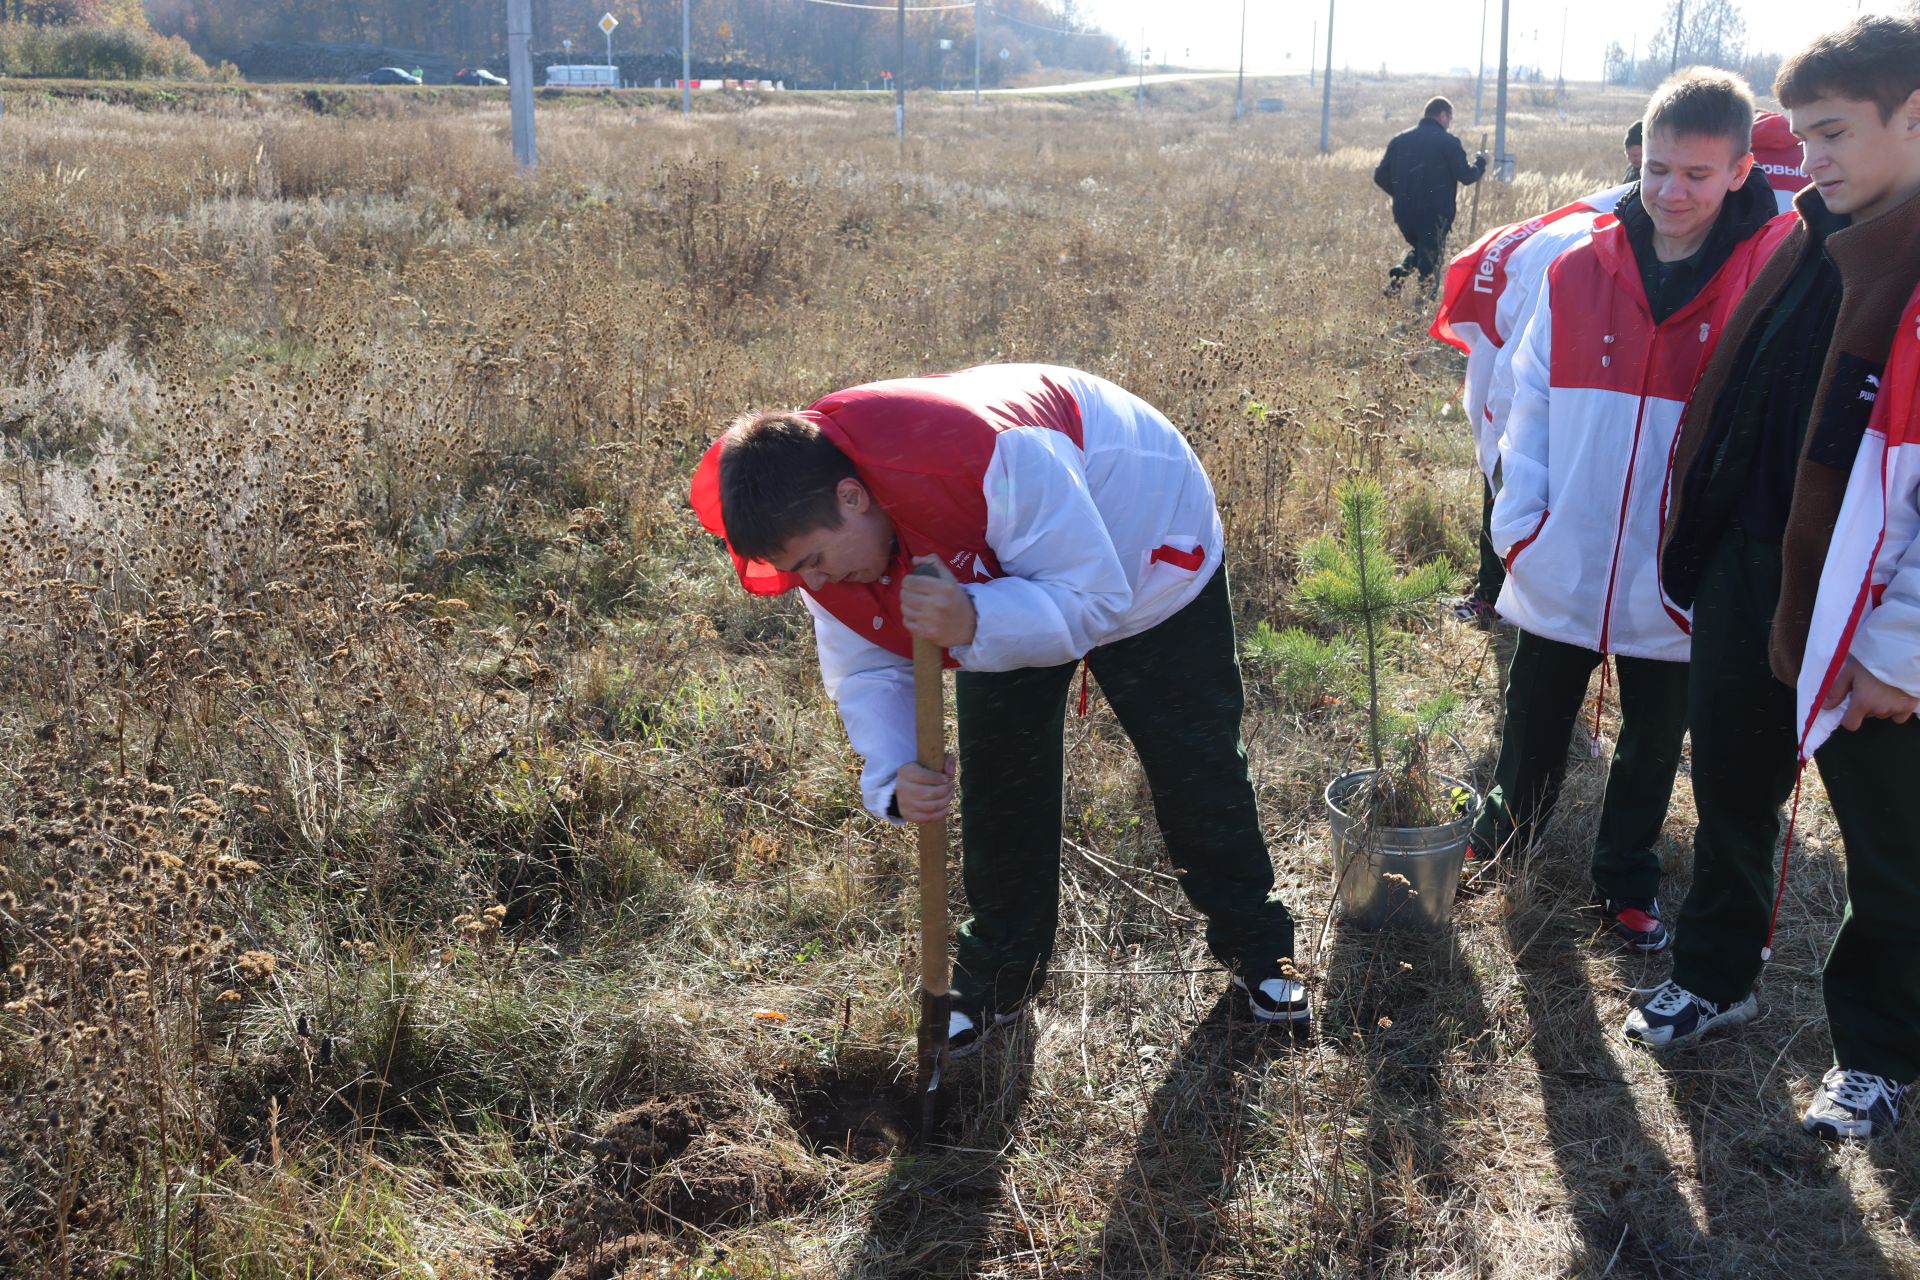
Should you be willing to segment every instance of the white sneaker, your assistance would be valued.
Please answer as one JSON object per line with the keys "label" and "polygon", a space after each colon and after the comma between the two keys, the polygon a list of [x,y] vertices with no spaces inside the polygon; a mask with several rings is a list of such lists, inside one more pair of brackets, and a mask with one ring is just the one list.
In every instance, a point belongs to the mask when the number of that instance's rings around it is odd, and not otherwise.
{"label": "white sneaker", "polygon": [[1263,1022],[1296,1025],[1308,1022],[1311,1017],[1307,991],[1299,982],[1283,978],[1270,978],[1263,981],[1255,988],[1250,989],[1244,977],[1236,975],[1230,980],[1234,987],[1248,992],[1250,1008],[1255,1018]]}
{"label": "white sneaker", "polygon": [[1873,1139],[1889,1135],[1899,1123],[1908,1091],[1907,1087],[1885,1077],[1835,1067],[1826,1072],[1819,1091],[1803,1117],[1803,1130],[1826,1139]]}
{"label": "white sneaker", "polygon": [[[976,1053],[995,1030],[1016,1020],[1020,1015],[1020,1005],[1012,1010],[985,1018],[983,1013],[978,1015],[955,1008],[950,1010],[947,1044],[947,1056],[949,1060],[964,1058]],[[977,1018],[985,1019],[983,1025]]]}
{"label": "white sneaker", "polygon": [[1758,1014],[1757,996],[1751,992],[1739,1001],[1721,1007],[1668,980],[1652,990],[1644,1003],[1630,1012],[1623,1029],[1626,1040],[1654,1049],[1673,1047],[1697,1041],[1716,1027],[1739,1025],[1751,1020]]}

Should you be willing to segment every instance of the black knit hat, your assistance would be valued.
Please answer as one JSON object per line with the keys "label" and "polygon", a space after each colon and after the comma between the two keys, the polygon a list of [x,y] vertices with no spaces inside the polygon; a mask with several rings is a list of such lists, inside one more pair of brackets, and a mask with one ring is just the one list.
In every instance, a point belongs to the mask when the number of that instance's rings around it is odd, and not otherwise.
{"label": "black knit hat", "polygon": [[1643,132],[1643,124],[1641,120],[1636,120],[1626,131],[1623,146],[1628,147],[1642,146]]}

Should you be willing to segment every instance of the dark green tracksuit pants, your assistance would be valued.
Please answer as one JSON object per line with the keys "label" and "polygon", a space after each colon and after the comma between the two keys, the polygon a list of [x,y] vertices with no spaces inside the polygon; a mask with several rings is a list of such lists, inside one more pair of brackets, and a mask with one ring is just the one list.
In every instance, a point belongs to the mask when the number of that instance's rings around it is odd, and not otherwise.
{"label": "dark green tracksuit pants", "polygon": [[[1768,659],[1769,630],[1780,590],[1781,548],[1750,539],[1737,528],[1725,535],[1709,558],[1695,604],[1692,689],[1693,787],[1698,813],[1692,888],[1674,924],[1674,981],[1716,1004],[1738,1001],[1754,988],[1777,885],[1776,854],[1781,808],[1792,796],[1797,770],[1795,691],[1774,677]],[[1858,730],[1837,729],[1815,756],[1845,843],[1849,902],[1825,968],[1824,994],[1837,1065],[1909,1082],[1920,1076],[1920,797],[1920,721],[1867,720]]]}
{"label": "dark green tracksuit pants", "polygon": [[[1686,729],[1688,663],[1616,657],[1622,718],[1605,791],[1591,867],[1595,888],[1603,898],[1644,901],[1657,895],[1662,869],[1653,848],[1665,819]],[[1551,815],[1565,773],[1572,730],[1584,706],[1590,676],[1604,658],[1597,651],[1521,632],[1511,666],[1505,696],[1505,718],[1494,784],[1474,828],[1475,842],[1492,851],[1524,847]]]}
{"label": "dark green tracksuit pants", "polygon": [[1490,519],[1495,496],[1491,485],[1483,480],[1483,505],[1478,540],[1478,565],[1472,596],[1491,604],[1497,601],[1506,577],[1505,563],[1493,547],[1490,535]]}
{"label": "dark green tracksuit pants", "polygon": [[[1187,607],[1144,633],[1094,649],[1087,658],[1093,677],[1140,755],[1168,851],[1189,901],[1206,917],[1208,946],[1219,962],[1255,983],[1278,974],[1280,961],[1293,955],[1293,921],[1273,891],[1273,871],[1260,827],[1240,732],[1243,703],[1226,574],[1223,568]],[[961,672],[956,676],[964,885],[973,915],[959,930],[953,985],[962,1008],[1011,1009],[1044,983],[1057,925],[1064,774],[1063,720],[1076,663],[998,673]]]}

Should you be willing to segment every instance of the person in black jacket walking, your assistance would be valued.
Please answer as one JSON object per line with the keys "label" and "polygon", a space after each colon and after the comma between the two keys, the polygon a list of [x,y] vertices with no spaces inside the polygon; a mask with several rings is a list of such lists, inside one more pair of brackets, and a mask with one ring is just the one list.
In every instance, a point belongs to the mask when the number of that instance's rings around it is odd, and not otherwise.
{"label": "person in black jacket walking", "polygon": [[1453,114],[1452,103],[1442,96],[1429,100],[1420,123],[1392,138],[1374,174],[1374,183],[1391,196],[1394,221],[1411,247],[1402,263],[1391,270],[1387,292],[1396,292],[1406,277],[1417,271],[1424,291],[1433,292],[1439,265],[1446,260],[1445,243],[1456,214],[1456,185],[1476,183],[1487,168],[1487,155],[1481,151],[1469,165],[1462,143],[1449,132]]}

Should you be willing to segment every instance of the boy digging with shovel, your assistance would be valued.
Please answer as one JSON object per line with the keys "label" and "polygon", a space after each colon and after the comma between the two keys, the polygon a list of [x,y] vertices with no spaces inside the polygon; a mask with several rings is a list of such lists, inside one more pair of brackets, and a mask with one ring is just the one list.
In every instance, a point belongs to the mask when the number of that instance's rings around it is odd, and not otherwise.
{"label": "boy digging with shovel", "polygon": [[[1274,889],[1239,731],[1242,700],[1219,521],[1210,483],[1185,439],[1159,411],[1114,384],[1078,370],[1042,365],[990,365],[946,375],[878,382],[830,394],[804,410],[742,418],[706,452],[693,478],[692,502],[706,529],[726,539],[744,588],[767,596],[798,588],[813,620],[824,682],[863,761],[862,799],[873,814],[894,823],[942,820],[955,794],[955,760],[938,772],[916,763],[911,655],[915,638],[943,646],[956,672],[963,882],[974,916],[959,928],[948,1029],[949,1056],[968,1055],[1044,984],[1057,923],[1065,710],[1075,668],[1084,660],[1140,755],[1165,841],[1188,898],[1207,919],[1207,943],[1264,1023],[1303,1024],[1310,1018],[1306,990],[1289,975],[1294,923]],[[937,576],[908,576],[916,564],[937,565]]]}

